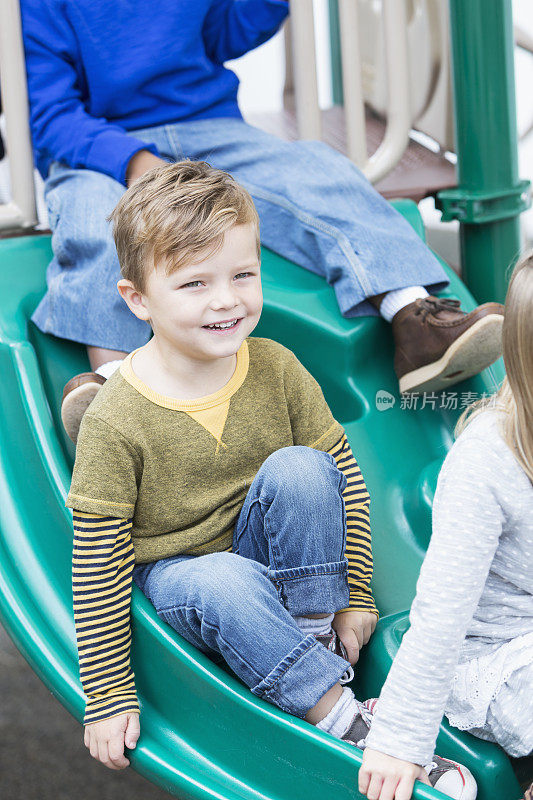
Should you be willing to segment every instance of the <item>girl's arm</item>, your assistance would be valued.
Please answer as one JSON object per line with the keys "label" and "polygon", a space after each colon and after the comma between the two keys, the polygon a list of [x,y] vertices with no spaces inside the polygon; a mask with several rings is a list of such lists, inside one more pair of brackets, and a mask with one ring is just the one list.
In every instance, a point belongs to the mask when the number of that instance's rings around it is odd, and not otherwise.
{"label": "girl's arm", "polygon": [[502,490],[498,456],[484,439],[469,436],[467,431],[453,447],[444,464],[439,479],[433,507],[433,534],[421,571],[410,616],[411,627],[405,635],[381,693],[367,743],[369,748],[415,764],[427,764],[432,758],[439,727],[464,638],[480,599],[502,530],[503,512],[499,497]]}

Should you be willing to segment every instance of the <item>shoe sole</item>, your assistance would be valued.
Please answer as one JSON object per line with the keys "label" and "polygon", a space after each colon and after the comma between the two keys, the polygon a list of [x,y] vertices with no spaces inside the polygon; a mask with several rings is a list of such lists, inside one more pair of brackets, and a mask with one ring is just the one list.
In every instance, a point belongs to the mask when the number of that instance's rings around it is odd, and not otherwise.
{"label": "shoe sole", "polygon": [[82,417],[98,392],[102,384],[87,382],[70,391],[63,402],[61,409],[61,418],[66,432],[70,439],[76,444]]}
{"label": "shoe sole", "polygon": [[477,374],[494,362],[501,354],[503,316],[499,314],[490,314],[477,321],[452,344],[441,358],[437,361],[408,373],[401,377],[399,383],[400,393],[408,393],[439,390],[444,389]]}

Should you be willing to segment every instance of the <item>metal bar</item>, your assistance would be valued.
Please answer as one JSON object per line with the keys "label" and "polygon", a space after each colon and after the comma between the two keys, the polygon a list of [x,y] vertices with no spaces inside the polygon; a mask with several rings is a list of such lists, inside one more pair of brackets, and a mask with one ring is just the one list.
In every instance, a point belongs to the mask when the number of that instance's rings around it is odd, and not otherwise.
{"label": "metal bar", "polygon": [[283,91],[283,109],[290,111],[295,111],[295,105],[294,67],[292,49],[292,43],[291,22],[290,17],[286,20],[283,31],[285,60],[285,77]]}
{"label": "metal bar", "polygon": [[341,45],[342,75],[342,81],[344,89],[344,104],[347,146],[347,155],[352,160],[362,169],[367,165],[365,111],[361,77],[361,63],[359,37],[358,12],[357,3],[352,0],[339,0],[339,14]]}
{"label": "metal bar", "polygon": [[318,96],[313,8],[310,0],[291,0],[291,27],[295,93],[296,99],[296,111],[299,139],[322,139],[322,127]]}
{"label": "metal bar", "polygon": [[520,48],[533,55],[533,36],[530,35],[528,31],[515,24],[514,29],[515,44]]}
{"label": "metal bar", "polygon": [[12,202],[4,206],[0,206],[0,229],[34,226],[38,221],[36,207],[33,162],[29,122],[27,88],[19,4],[17,0],[2,0],[0,6],[0,69],[2,100],[6,124],[6,149],[9,160]]}
{"label": "metal bar", "polygon": [[376,183],[392,170],[399,161],[408,144],[411,125],[411,109],[409,85],[410,79],[407,34],[407,18],[405,0],[383,0],[383,7],[388,98],[387,125],[384,138],[377,151],[373,154],[364,170],[366,176],[372,183]]}
{"label": "metal bar", "polygon": [[14,230],[26,227],[25,219],[19,207],[14,202],[9,202],[4,204],[0,204],[0,231],[6,231]]}
{"label": "metal bar", "polygon": [[[474,196],[480,192],[504,193],[519,190],[516,111],[514,76],[514,44],[511,0],[450,0],[450,11],[457,156],[458,184],[465,197]],[[460,224],[461,257],[464,280],[478,301],[504,300],[507,286],[508,270],[518,256],[520,249],[519,204],[512,217],[485,222]]]}
{"label": "metal bar", "polygon": [[343,105],[344,99],[342,80],[342,69],[340,49],[340,30],[339,17],[338,0],[329,0],[328,8],[329,12],[330,59],[331,64],[332,97],[334,105]]}

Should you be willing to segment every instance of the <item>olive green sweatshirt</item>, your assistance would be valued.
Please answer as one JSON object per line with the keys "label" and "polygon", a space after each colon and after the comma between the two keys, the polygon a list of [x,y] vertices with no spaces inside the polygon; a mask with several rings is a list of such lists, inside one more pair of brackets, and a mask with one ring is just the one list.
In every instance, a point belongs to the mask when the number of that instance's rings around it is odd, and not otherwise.
{"label": "olive green sweatshirt", "polygon": [[271,453],[286,446],[303,445],[327,451],[341,438],[344,429],[333,417],[318,384],[292,352],[272,340],[249,337],[238,350],[236,370],[228,383],[216,393],[193,400],[178,400],[159,395],[138,379],[131,367],[132,353],[102,388],[83,418],[78,439],[75,464],[67,505],[82,511],[133,519],[132,536],[137,563],[150,562],[178,554],[202,555],[225,549],[231,545],[233,529],[248,490],[261,465]]}

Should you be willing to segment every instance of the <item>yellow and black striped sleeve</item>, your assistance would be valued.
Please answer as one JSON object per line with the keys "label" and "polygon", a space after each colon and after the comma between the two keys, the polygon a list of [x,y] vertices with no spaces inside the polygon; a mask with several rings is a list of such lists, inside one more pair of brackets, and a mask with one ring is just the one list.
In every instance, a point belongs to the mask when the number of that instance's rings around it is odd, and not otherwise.
{"label": "yellow and black striped sleeve", "polygon": [[103,516],[73,510],[74,537],[72,574],[74,614],[82,686],[87,698],[84,725],[129,712],[140,712],[135,690],[134,677],[130,664],[131,627],[130,614],[132,575],[134,564],[134,552],[131,534],[132,520]]}
{"label": "yellow and black striped sleeve", "polygon": [[334,458],[338,467],[345,475],[347,482],[343,495],[346,510],[347,526],[346,548],[345,553],[348,563],[349,605],[346,610],[368,611],[379,615],[370,588],[373,566],[369,512],[370,498],[362,474],[345,435],[341,439],[328,451]]}

